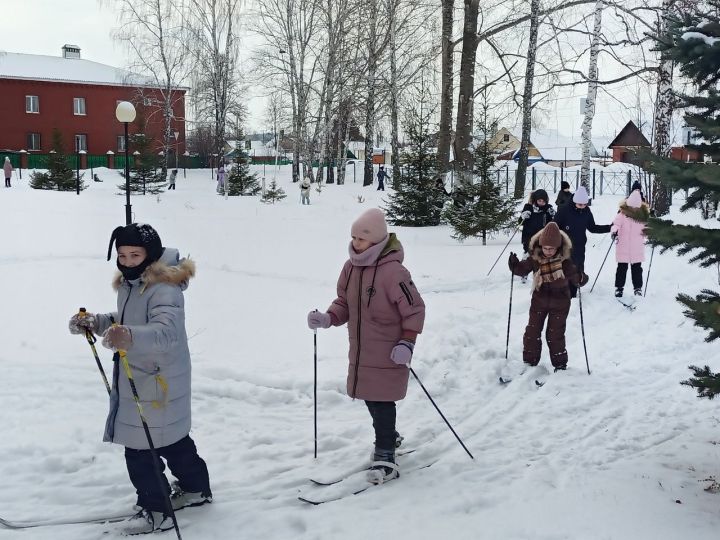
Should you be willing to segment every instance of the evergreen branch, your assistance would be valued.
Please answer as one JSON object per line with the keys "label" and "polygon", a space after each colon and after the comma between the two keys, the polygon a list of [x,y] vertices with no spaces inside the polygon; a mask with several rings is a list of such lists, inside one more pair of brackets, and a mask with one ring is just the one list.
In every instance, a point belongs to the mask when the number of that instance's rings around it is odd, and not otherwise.
{"label": "evergreen branch", "polygon": [[689,386],[696,389],[699,398],[704,398],[713,399],[720,391],[720,374],[712,373],[707,365],[701,368],[692,365],[688,367],[693,373],[693,377],[680,382],[681,385]]}

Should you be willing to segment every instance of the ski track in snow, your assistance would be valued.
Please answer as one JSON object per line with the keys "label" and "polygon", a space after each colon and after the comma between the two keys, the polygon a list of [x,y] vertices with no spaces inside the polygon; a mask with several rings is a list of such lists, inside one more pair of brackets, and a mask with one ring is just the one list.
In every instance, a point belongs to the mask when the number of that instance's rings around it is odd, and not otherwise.
{"label": "ski track in snow", "polygon": [[[717,365],[717,345],[705,344],[673,296],[712,286],[713,275],[669,254],[655,255],[646,299],[640,298],[635,313],[622,308],[612,296],[615,262],[610,255],[593,294],[583,289],[583,307],[591,376],[586,373],[578,302],[574,299],[567,325],[568,371],[552,374],[544,344],[545,387],[535,388],[533,370],[502,386],[496,382],[501,371],[520,363],[532,283],[514,283],[508,367],[504,358],[510,282],[506,261],[509,250],[521,251],[518,238],[489,276],[485,276],[507,241],[501,235],[484,247],[477,242],[454,243],[446,227],[396,230],[406,249],[406,264],[427,304],[427,323],[414,354],[413,368],[476,459],[469,459],[411,376],[407,398],[398,404],[398,429],[415,452],[401,458],[401,467],[411,468],[439,459],[432,467],[407,474],[380,489],[314,508],[295,499],[314,471],[343,471],[367,460],[372,448],[372,426],[364,404],[345,396],[347,335],[345,327],[318,332],[319,462],[312,460],[312,336],[304,322],[309,309],[325,309],[334,297],[336,278],[346,257],[350,223],[365,207],[382,204],[382,195],[355,185],[327,186],[308,208],[300,206],[286,168],[281,181],[290,197],[275,205],[261,205],[255,197],[226,201],[215,195],[206,171],[189,171],[174,194],[132,200],[137,219],[154,224],[165,244],[193,254],[199,273],[186,294],[187,326],[193,360],[193,436],[209,467],[216,501],[208,507],[184,510],[178,515],[184,538],[358,539],[381,536],[420,539],[640,539],[715,538],[720,521],[720,498],[703,491],[707,478],[718,474],[718,415],[713,402],[696,399],[692,391],[679,385],[690,363]],[[13,520],[120,512],[135,503],[119,446],[101,443],[108,398],[85,340],[67,334],[67,318],[82,304],[92,311],[112,311],[116,300],[109,285],[115,265],[104,260],[109,234],[123,217],[124,199],[113,194],[114,173],[98,170],[108,180],[80,194],[35,193],[23,184],[0,193],[0,229],[10,231],[2,257],[3,345],[0,349],[3,443],[0,447],[0,517]],[[35,529],[24,537],[40,540],[119,538],[117,526],[79,525]],[[589,235],[586,269],[593,280],[607,249],[603,238]],[[598,223],[609,223],[620,199],[610,196],[596,199],[592,209]],[[348,204],[351,195],[364,192],[367,204]],[[0,529],[0,538],[20,538],[22,533]],[[104,361],[111,354],[97,345]]]}

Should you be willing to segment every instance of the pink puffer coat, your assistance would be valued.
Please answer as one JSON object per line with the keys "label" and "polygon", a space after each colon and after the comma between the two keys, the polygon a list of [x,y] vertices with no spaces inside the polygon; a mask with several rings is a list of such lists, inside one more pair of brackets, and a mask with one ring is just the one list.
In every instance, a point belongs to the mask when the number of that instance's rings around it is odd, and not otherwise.
{"label": "pink puffer coat", "polygon": [[644,232],[649,216],[649,207],[642,202],[640,192],[636,190],[620,206],[620,212],[616,215],[611,228],[611,232],[617,232],[616,260],[620,263],[634,263],[643,262],[645,258],[645,236]]}
{"label": "pink puffer coat", "polygon": [[402,246],[393,233],[378,258],[371,266],[355,266],[349,259],[344,265],[337,284],[337,297],[328,309],[337,327],[348,322],[350,344],[347,392],[350,397],[373,401],[395,401],[403,399],[406,395],[409,373],[408,367],[395,364],[390,358],[391,351],[401,338],[403,330],[420,334],[423,328],[425,312],[425,305],[412,280],[409,272],[402,264],[404,255]]}

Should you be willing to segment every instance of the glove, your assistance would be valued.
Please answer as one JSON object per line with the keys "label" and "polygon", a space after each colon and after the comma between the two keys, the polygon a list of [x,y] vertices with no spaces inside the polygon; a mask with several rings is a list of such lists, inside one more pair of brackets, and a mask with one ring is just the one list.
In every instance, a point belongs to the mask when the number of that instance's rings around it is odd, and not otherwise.
{"label": "glove", "polygon": [[582,287],[587,284],[589,280],[589,276],[583,272],[584,273],[581,273],[580,279],[578,283],[578,287]]}
{"label": "glove", "polygon": [[319,328],[328,329],[332,324],[332,319],[330,314],[326,312],[322,313],[316,310],[308,313],[307,319],[308,327],[313,330]]}
{"label": "glove", "polygon": [[611,232],[611,238],[613,242],[617,240],[618,236],[618,234],[617,232],[613,232],[612,234]]}
{"label": "glove", "polygon": [[399,365],[406,365],[410,363],[414,348],[414,343],[407,340],[400,340],[394,348],[392,349],[390,357],[393,362]]}
{"label": "glove", "polygon": [[511,253],[508,260],[509,267],[512,271],[516,265],[520,262],[516,254],[511,252]]}
{"label": "glove", "polygon": [[132,335],[129,327],[116,325],[107,329],[103,335],[102,344],[104,347],[115,351],[120,350],[126,350],[130,348],[132,344]]}
{"label": "glove", "polygon": [[87,330],[93,333],[95,329],[96,319],[94,314],[86,312],[82,312],[74,314],[69,321],[68,327],[71,334],[85,334]]}

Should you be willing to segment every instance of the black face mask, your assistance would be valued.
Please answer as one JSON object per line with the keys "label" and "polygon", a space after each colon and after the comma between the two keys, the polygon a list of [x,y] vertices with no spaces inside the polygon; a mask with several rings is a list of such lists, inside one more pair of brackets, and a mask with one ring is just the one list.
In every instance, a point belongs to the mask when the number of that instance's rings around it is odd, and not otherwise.
{"label": "black face mask", "polygon": [[149,260],[149,257],[146,257],[144,261],[137,266],[133,267],[128,267],[120,264],[118,259],[116,263],[118,268],[122,274],[125,280],[129,281],[138,279],[149,265],[153,262]]}

